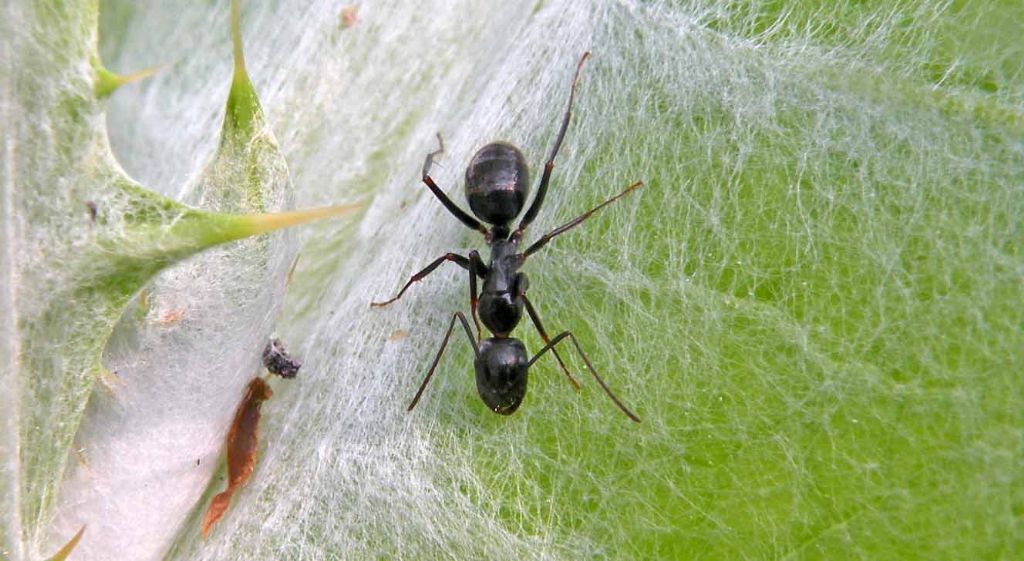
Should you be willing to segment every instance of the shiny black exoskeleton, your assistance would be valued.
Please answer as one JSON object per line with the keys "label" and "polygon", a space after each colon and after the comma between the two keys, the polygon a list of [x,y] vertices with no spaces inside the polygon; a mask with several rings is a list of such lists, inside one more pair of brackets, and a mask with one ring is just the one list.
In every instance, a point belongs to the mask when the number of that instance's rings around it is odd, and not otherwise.
{"label": "shiny black exoskeleton", "polygon": [[512,338],[495,338],[486,339],[480,343],[475,361],[476,382],[479,395],[491,410],[506,415],[513,413],[519,406],[526,393],[529,363],[525,347],[520,340]]}
{"label": "shiny black exoskeleton", "polygon": [[[579,386],[554,348],[563,339],[570,338],[594,378],[613,401],[630,419],[639,423],[639,418],[621,403],[598,375],[573,334],[565,331],[550,339],[526,294],[529,284],[526,275],[518,271],[528,257],[539,250],[556,236],[578,225],[597,211],[642,185],[637,181],[621,193],[545,235],[521,252],[519,248],[524,230],[536,217],[544,200],[556,156],[569,124],[576,85],[583,64],[590,54],[586,52],[579,61],[570,91],[569,103],[541,179],[535,198],[514,230],[509,227],[525,206],[529,193],[529,170],[523,154],[512,144],[494,141],[476,152],[466,170],[465,181],[466,197],[475,218],[456,206],[434,182],[429,173],[434,157],[443,152],[443,143],[439,134],[440,149],[427,155],[423,168],[422,180],[448,211],[467,226],[484,234],[491,251],[490,262],[485,264],[475,249],[466,256],[449,253],[435,260],[409,280],[394,298],[370,305],[383,306],[398,300],[412,284],[427,276],[446,261],[454,262],[469,272],[470,298],[476,337],[462,312],[454,313],[440,348],[409,409],[415,407],[432,377],[458,319],[461,323],[474,349],[477,389],[485,404],[494,412],[507,415],[516,411],[526,394],[529,367],[551,349],[571,384],[579,390]],[[529,360],[524,343],[510,335],[521,319],[524,308],[546,344],[533,358]],[[479,318],[494,336],[480,341]],[[477,297],[477,280],[484,281]]]}

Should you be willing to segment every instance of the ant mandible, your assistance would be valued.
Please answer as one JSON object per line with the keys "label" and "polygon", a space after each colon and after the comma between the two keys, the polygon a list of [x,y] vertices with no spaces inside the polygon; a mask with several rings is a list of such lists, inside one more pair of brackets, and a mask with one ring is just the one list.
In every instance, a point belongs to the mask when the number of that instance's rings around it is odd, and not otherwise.
{"label": "ant mandible", "polygon": [[[474,350],[477,389],[483,401],[494,412],[508,416],[516,411],[526,394],[528,369],[549,350],[553,352],[568,380],[576,389],[580,388],[554,347],[565,338],[570,339],[596,381],[618,407],[633,421],[641,422],[611,391],[598,375],[574,335],[569,331],[564,331],[553,338],[549,338],[535,309],[527,297],[528,281],[526,275],[518,270],[526,260],[558,235],[578,225],[597,211],[641,186],[642,182],[633,183],[622,192],[543,236],[521,253],[518,248],[524,231],[537,215],[544,200],[556,157],[570,121],[576,86],[583,64],[591,53],[585,52],[578,62],[570,90],[569,103],[543,173],[535,199],[514,231],[510,229],[510,223],[521,213],[529,192],[528,168],[523,155],[515,146],[504,142],[493,142],[480,149],[472,158],[466,170],[466,195],[472,212],[481,220],[491,225],[490,229],[454,204],[435,183],[429,174],[434,158],[444,152],[443,141],[438,134],[439,150],[427,154],[422,171],[422,181],[451,214],[468,227],[483,234],[491,251],[490,264],[485,264],[476,250],[469,251],[468,257],[452,253],[440,257],[409,279],[396,296],[387,301],[370,303],[374,307],[385,306],[399,299],[413,283],[420,281],[445,262],[453,262],[468,271],[472,316],[478,333],[475,339],[468,322],[462,312],[455,312],[434,361],[407,410],[415,407],[432,377],[455,326],[456,319],[460,320]],[[509,335],[521,319],[524,307],[546,345],[529,360],[523,342]],[[477,343],[481,337],[477,311],[481,319],[493,336]],[[477,278],[483,280],[482,291],[477,299]]]}

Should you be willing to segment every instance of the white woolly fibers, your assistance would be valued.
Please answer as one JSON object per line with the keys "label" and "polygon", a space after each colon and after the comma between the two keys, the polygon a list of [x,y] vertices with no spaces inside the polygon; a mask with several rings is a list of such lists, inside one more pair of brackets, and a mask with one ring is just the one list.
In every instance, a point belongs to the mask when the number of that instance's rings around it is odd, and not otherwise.
{"label": "white woolly fibers", "polygon": [[[797,557],[813,546],[824,557],[897,557],[939,551],[967,558],[1012,550],[1014,504],[1008,490],[1020,474],[1021,212],[1020,82],[1010,71],[999,94],[985,97],[950,78],[932,85],[920,77],[932,56],[928,33],[953,20],[945,3],[918,2],[847,18],[862,27],[818,27],[792,10],[766,15],[744,2],[359,2],[355,25],[342,27],[339,1],[243,2],[242,30],[249,72],[291,173],[292,203],[299,208],[365,197],[366,211],[352,222],[327,222],[298,230],[299,263],[282,303],[278,287],[247,300],[239,287],[280,282],[291,260],[287,242],[274,249],[266,274],[224,265],[219,252],[198,257],[160,275],[148,314],[184,309],[180,322],[152,333],[133,332],[129,309],[105,358],[134,389],[112,397],[97,391],[76,444],[85,460],[68,471],[49,542],[56,548],[83,522],[82,559],[573,559]],[[614,408],[573,357],[569,364],[584,387],[574,394],[549,358],[536,363],[524,408],[510,419],[491,415],[475,397],[469,347],[457,331],[418,409],[405,411],[454,311],[468,309],[464,272],[449,263],[383,310],[367,304],[391,296],[411,274],[445,252],[484,248],[481,237],[462,228],[419,183],[420,165],[439,131],[446,141],[433,177],[460,205],[464,165],[483,143],[502,138],[522,147],[537,179],[565,107],[575,61],[588,49],[575,111],[544,208],[528,234],[531,240],[641,179],[646,186],[554,242],[524,267],[548,331],[575,331],[606,381],[645,421],[635,427]],[[152,80],[116,92],[107,111],[113,152],[142,185],[178,199],[212,154],[231,69],[226,5],[189,2],[133,4],[103,3],[101,38],[106,65],[122,71],[167,64]],[[206,541],[199,538],[203,490],[218,489],[220,443],[247,376],[254,374],[264,334],[275,329],[305,363],[295,381],[274,380],[275,396],[263,406],[260,452],[254,473]],[[535,351],[540,339],[525,320],[516,333]]]}

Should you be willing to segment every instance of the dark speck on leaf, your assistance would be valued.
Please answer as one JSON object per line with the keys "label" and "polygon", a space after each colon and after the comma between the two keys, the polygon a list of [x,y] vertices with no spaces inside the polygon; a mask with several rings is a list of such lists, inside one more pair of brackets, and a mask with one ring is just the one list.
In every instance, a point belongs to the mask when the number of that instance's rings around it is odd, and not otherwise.
{"label": "dark speck on leaf", "polygon": [[274,338],[267,345],[262,353],[262,360],[265,367],[270,373],[275,374],[287,379],[294,378],[301,366],[301,362],[291,357],[285,349],[283,344],[280,339]]}

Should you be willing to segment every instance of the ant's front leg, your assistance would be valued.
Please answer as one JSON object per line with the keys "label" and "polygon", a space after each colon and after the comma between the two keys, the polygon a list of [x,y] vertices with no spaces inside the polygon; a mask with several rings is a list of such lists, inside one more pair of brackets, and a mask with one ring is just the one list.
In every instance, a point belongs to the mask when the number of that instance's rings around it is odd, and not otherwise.
{"label": "ant's front leg", "polygon": [[449,253],[435,260],[422,270],[411,277],[395,297],[383,302],[371,302],[370,307],[382,307],[400,299],[405,292],[412,284],[421,280],[430,274],[442,264],[447,261],[452,261],[467,270],[470,268],[470,260],[463,256],[453,253]]}
{"label": "ant's front leg", "polygon": [[471,229],[476,230],[487,236],[489,231],[477,220],[461,209],[452,201],[445,194],[436,184],[430,176],[429,171],[432,166],[434,157],[443,153],[444,149],[443,140],[439,133],[437,137],[439,144],[438,150],[430,153],[426,156],[422,170],[422,180],[435,196],[447,210],[465,225]]}

